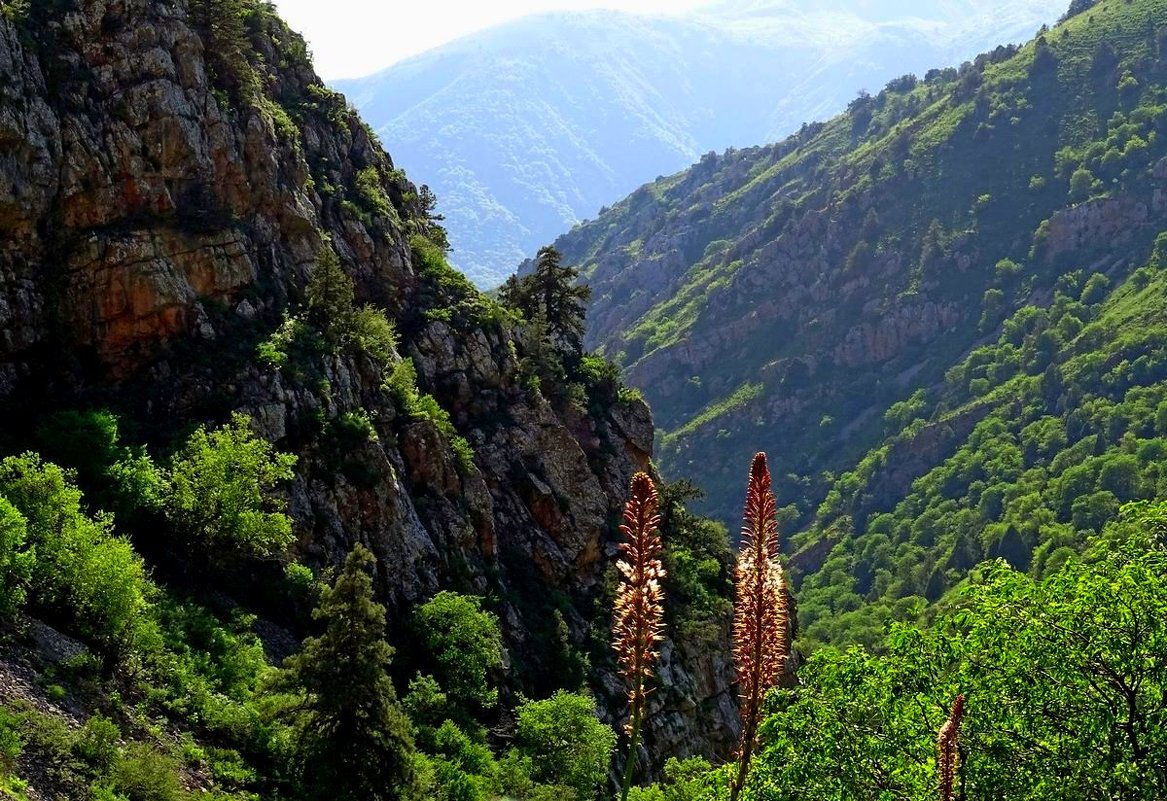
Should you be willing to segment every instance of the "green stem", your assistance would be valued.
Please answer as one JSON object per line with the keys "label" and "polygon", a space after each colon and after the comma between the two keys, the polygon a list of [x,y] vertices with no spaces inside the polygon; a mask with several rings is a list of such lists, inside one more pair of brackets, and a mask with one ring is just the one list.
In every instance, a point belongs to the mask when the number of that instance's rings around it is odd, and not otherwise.
{"label": "green stem", "polygon": [[629,748],[624,774],[621,793],[621,801],[626,801],[630,789],[632,776],[635,764],[641,725],[641,711],[639,703],[632,711],[632,719]]}

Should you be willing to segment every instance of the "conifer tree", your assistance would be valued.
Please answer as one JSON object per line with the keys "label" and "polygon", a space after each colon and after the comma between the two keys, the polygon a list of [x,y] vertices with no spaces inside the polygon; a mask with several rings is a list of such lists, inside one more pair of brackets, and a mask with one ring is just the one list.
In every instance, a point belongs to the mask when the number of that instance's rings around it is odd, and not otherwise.
{"label": "conifer tree", "polygon": [[518,310],[530,321],[539,316],[546,321],[551,341],[561,348],[577,353],[581,352],[584,332],[585,306],[591,295],[590,287],[577,283],[580,274],[577,268],[562,266],[560,252],[550,245],[539,249],[534,273],[522,278],[510,277],[500,290],[500,298],[504,304]]}
{"label": "conifer tree", "polygon": [[298,696],[299,768],[305,798],[333,801],[408,801],[419,797],[411,724],[398,702],[388,672],[393,651],[385,640],[385,609],[374,601],[371,574],[374,557],[360,544],[348,556],[342,572],[312,615],[326,626],[323,635],[306,639],[299,653],[288,659],[282,684]]}

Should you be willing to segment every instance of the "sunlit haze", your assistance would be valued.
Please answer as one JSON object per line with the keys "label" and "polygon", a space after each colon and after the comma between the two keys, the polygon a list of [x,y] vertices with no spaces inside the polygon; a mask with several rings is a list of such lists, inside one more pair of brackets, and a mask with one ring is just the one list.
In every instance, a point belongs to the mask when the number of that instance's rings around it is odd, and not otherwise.
{"label": "sunlit haze", "polygon": [[529,14],[546,11],[603,8],[649,13],[680,13],[704,4],[704,0],[496,0],[482,3],[471,0],[430,0],[420,3],[401,3],[378,0],[274,0],[281,14],[293,28],[305,36],[313,53],[316,69],[326,80],[362,76],[386,67],[403,59],[481,29]]}

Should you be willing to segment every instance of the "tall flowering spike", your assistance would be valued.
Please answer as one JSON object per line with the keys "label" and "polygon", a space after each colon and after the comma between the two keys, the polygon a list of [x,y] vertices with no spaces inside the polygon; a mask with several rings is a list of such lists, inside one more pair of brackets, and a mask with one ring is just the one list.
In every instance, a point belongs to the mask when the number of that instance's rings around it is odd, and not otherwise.
{"label": "tall flowering spike", "polygon": [[965,696],[961,694],[955,698],[949,717],[939,732],[938,741],[938,756],[939,790],[940,801],[951,801],[954,797],[954,786],[958,760],[958,751],[960,728],[964,712]]}
{"label": "tall flowering spike", "polygon": [[613,640],[619,672],[627,682],[630,716],[626,731],[630,738],[629,753],[621,798],[626,798],[634,764],[640,726],[643,721],[648,693],[647,684],[654,674],[654,665],[658,657],[657,645],[663,638],[663,592],[661,582],[666,574],[660,558],[662,547],[659,532],[658,496],[652,480],[645,473],[637,473],[631,480],[629,499],[625,506],[623,524],[619,527],[625,539],[619,546],[623,554],[617,565],[621,578],[615,601]]}
{"label": "tall flowering spike", "polygon": [[757,742],[762,705],[766,692],[775,686],[784,670],[789,649],[789,596],[785,589],[783,572],[778,560],[778,537],[775,500],[765,454],[757,453],[751,466],[742,529],[742,548],[736,570],[736,594],[734,616],[734,654],[741,701],[742,737],[738,752],[739,766],[738,775],[731,787],[731,796],[734,800],[744,784],[752,754]]}

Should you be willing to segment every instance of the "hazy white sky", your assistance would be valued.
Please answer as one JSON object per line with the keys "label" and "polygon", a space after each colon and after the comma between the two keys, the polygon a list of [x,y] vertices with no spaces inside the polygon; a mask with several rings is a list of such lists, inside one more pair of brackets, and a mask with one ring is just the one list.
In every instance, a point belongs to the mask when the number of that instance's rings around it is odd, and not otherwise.
{"label": "hazy white sky", "polygon": [[472,32],[504,21],[540,11],[598,8],[608,8],[651,13],[679,13],[704,4],[707,0],[408,0],[274,0],[282,15],[293,28],[305,36],[313,53],[316,70],[325,79],[362,76],[388,66],[400,60]]}

